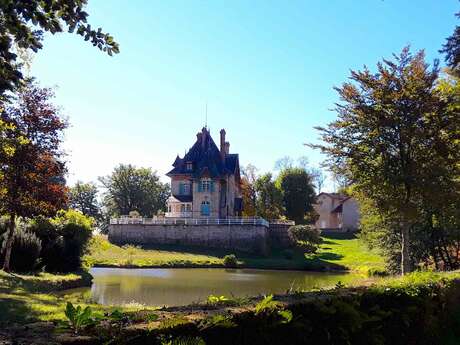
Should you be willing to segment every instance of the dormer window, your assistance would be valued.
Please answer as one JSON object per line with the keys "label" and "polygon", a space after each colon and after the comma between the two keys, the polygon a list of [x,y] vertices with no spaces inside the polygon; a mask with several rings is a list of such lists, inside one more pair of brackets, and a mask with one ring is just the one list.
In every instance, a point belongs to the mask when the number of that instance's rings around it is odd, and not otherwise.
{"label": "dormer window", "polygon": [[193,169],[193,165],[192,162],[187,162],[186,165],[186,169],[187,171],[191,171]]}
{"label": "dormer window", "polygon": [[198,192],[213,192],[214,190],[214,184],[212,180],[208,178],[204,178],[199,181],[198,188]]}

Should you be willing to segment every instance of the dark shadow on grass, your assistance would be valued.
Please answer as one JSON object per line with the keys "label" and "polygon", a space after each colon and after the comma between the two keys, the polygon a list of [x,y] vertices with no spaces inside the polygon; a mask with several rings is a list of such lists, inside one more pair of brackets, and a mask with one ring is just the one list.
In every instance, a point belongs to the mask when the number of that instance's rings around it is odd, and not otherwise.
{"label": "dark shadow on grass", "polygon": [[344,256],[340,254],[329,252],[323,252],[315,255],[316,257],[317,258],[321,260],[339,260],[343,258]]}
{"label": "dark shadow on grass", "polygon": [[327,240],[325,240],[323,239],[321,243],[324,244],[335,244],[335,242]]}
{"label": "dark shadow on grass", "polygon": [[12,298],[0,298],[0,326],[3,324],[16,322],[21,323],[25,323],[35,319],[37,315],[28,306],[26,302],[18,299]]}
{"label": "dark shadow on grass", "polygon": [[[331,239],[353,239],[357,238],[355,233],[342,233],[336,232],[338,233],[329,232],[325,232],[320,235],[324,238]],[[326,243],[325,241],[324,243]]]}
{"label": "dark shadow on grass", "polygon": [[[0,277],[0,294],[8,295],[0,297],[0,324],[15,322],[23,323],[37,320],[38,314],[28,306],[30,302],[35,302],[43,304],[50,304],[42,301],[32,296],[33,292],[28,290],[24,279],[13,274],[5,274]],[[15,289],[21,289],[18,291]]]}

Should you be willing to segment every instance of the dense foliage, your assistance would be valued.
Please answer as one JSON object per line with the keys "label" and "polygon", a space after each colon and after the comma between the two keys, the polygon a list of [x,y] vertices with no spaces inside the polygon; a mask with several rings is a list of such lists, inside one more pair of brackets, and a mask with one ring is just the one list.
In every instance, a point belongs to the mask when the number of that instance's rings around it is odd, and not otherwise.
{"label": "dense foliage", "polygon": [[282,196],[281,191],[277,188],[274,180],[271,173],[267,173],[258,177],[254,185],[257,197],[256,200],[256,214],[261,217],[269,220],[279,218],[282,214]]}
{"label": "dense foliage", "polygon": [[32,0],[28,1],[2,0],[0,4],[0,99],[6,90],[12,91],[21,84],[23,77],[18,57],[17,49],[29,49],[36,52],[43,47],[42,43],[45,31],[54,34],[67,30],[84,37],[85,41],[89,40],[92,44],[110,55],[119,51],[118,45],[109,34],[103,33],[101,29],[94,30],[87,22],[88,13],[83,10],[88,0],[52,0],[42,1]]}
{"label": "dense foliage", "polygon": [[[452,73],[458,77],[460,77],[460,26],[456,26],[453,34],[449,37],[447,39],[440,52],[445,53],[445,59],[447,63],[450,68]],[[460,19],[460,12],[455,15]]]}
{"label": "dense foliage", "polygon": [[74,271],[80,268],[82,258],[86,251],[90,239],[92,235],[93,223],[93,219],[74,210],[62,210],[53,218],[38,217],[29,223],[29,230],[35,234],[42,242],[42,250],[40,255],[42,260],[41,265],[44,266],[45,270],[51,272],[69,272]]}
{"label": "dense foliage", "polygon": [[252,217],[256,215],[257,200],[257,196],[255,187],[255,183],[257,179],[257,168],[250,164],[242,168],[241,191],[242,189],[243,206],[242,215],[246,217]]}
{"label": "dense foliage", "polygon": [[[33,271],[38,267],[40,254],[42,246],[41,241],[36,235],[28,230],[25,223],[19,221],[19,223],[15,230],[11,257],[10,262],[11,269],[16,272],[29,272]],[[9,225],[7,219],[2,219],[0,226],[0,252],[4,251],[6,243],[6,233]],[[3,264],[2,258],[0,258],[0,264]]]}
{"label": "dense foliage", "polygon": [[313,211],[313,203],[315,202],[316,196],[312,180],[312,176],[304,169],[300,168],[287,168],[289,169],[282,170],[278,177],[276,182],[277,188],[281,191],[285,215],[288,219],[293,220],[298,224],[304,223],[306,214]]}
{"label": "dense foliage", "polygon": [[[460,119],[457,108],[452,107],[451,98],[438,90],[438,78],[439,70],[436,64],[430,69],[425,61],[423,52],[412,55],[407,47],[393,61],[385,60],[377,65],[377,73],[372,73],[367,68],[362,71],[352,71],[351,80],[337,89],[342,102],[335,107],[339,118],[326,127],[318,127],[325,145],[313,145],[329,156],[327,163],[331,170],[344,173],[354,185],[354,191],[362,203],[368,202],[373,208],[373,227],[386,230],[385,241],[399,242],[401,269],[403,273],[410,271],[414,262],[413,252],[419,249],[411,246],[417,228],[423,223],[444,219],[458,198],[459,150]],[[424,227],[422,232],[429,237],[438,234],[433,227]],[[363,216],[363,229],[367,223]]]}
{"label": "dense foliage", "polygon": [[316,218],[316,213],[313,208],[313,204],[315,201],[315,189],[321,188],[324,181],[325,177],[320,169],[309,168],[307,159],[304,157],[299,157],[299,166],[294,166],[294,160],[288,156],[277,161],[276,166],[280,171],[275,179],[271,173],[257,175],[257,168],[250,164],[242,169],[242,180],[243,216],[258,216],[268,220],[272,219],[285,218],[293,220],[297,223],[313,223]]}
{"label": "dense foliage", "polygon": [[308,225],[298,225],[294,226],[291,226],[288,230],[290,236],[294,242],[295,245],[300,248],[304,251],[308,253],[315,253],[318,249],[321,243],[322,243],[322,239],[320,235],[320,231],[314,226]]}
{"label": "dense foliage", "polygon": [[228,254],[230,255],[225,255],[223,259],[223,263],[225,267],[232,268],[236,268],[238,265],[237,257],[233,254]]}
{"label": "dense foliage", "polygon": [[63,131],[67,126],[58,109],[51,101],[54,95],[50,89],[40,87],[30,82],[17,93],[17,98],[0,113],[1,119],[7,126],[1,135],[7,139],[11,148],[7,150],[0,150],[0,191],[0,214],[10,216],[10,222],[9,229],[7,233],[4,254],[4,269],[8,271],[14,232],[17,217],[31,218],[40,215],[53,216],[58,209],[65,207],[67,199],[67,190],[64,177],[66,170],[61,144],[63,139]]}
{"label": "dense foliage", "polygon": [[77,181],[74,186],[71,187],[69,191],[69,207],[73,209],[78,210],[83,214],[95,218],[93,219],[97,219],[101,216],[100,206],[97,199],[98,190],[96,185],[92,183],[84,183],[80,181]]}
{"label": "dense foliage", "polygon": [[115,216],[126,215],[133,211],[137,211],[142,217],[151,217],[160,211],[164,211],[166,206],[166,200],[169,195],[169,185],[161,182],[157,173],[149,168],[137,168],[129,164],[127,165],[121,164],[114,169],[111,175],[99,179],[105,188],[104,203],[104,207],[109,215]]}

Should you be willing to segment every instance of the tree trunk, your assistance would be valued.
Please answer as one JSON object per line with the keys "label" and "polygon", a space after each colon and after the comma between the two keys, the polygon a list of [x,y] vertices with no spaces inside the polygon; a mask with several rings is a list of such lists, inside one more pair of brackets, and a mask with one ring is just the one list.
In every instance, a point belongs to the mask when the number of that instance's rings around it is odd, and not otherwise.
{"label": "tree trunk", "polygon": [[3,269],[6,272],[10,272],[10,261],[12,249],[14,241],[15,223],[16,216],[13,213],[10,217],[9,227],[7,235],[5,252],[4,256],[4,260]]}
{"label": "tree trunk", "polygon": [[401,234],[401,274],[404,275],[411,272],[412,270],[410,258],[409,237],[409,228],[407,224],[404,224]]}

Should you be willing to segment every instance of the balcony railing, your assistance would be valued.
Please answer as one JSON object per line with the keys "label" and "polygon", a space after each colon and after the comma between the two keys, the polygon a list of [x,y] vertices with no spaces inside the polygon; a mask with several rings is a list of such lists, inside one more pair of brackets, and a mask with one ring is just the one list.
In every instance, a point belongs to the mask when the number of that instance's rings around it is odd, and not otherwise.
{"label": "balcony railing", "polygon": [[291,220],[277,219],[272,219],[267,221],[270,222],[268,223],[275,225],[285,225],[294,226],[295,224],[295,222]]}
{"label": "balcony railing", "polygon": [[192,212],[190,211],[185,211],[183,212],[167,212],[165,213],[165,217],[170,218],[188,218],[192,217]]}
{"label": "balcony railing", "polygon": [[269,228],[269,222],[262,218],[233,217],[224,219],[212,218],[166,218],[168,217],[146,218],[121,217],[119,218],[112,218],[109,223],[112,225],[141,224],[146,225],[190,225],[194,226],[199,225],[261,225]]}

